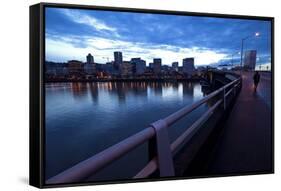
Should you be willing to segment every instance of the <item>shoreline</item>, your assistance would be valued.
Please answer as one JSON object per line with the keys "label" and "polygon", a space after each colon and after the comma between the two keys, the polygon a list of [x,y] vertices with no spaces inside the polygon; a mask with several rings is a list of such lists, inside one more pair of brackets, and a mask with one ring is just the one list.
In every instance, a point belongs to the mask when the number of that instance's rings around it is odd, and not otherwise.
{"label": "shoreline", "polygon": [[192,79],[94,79],[88,80],[84,79],[78,80],[67,80],[63,79],[49,80],[45,80],[45,83],[62,83],[75,82],[79,83],[84,82],[82,83],[97,82],[198,82],[202,79],[200,78]]}

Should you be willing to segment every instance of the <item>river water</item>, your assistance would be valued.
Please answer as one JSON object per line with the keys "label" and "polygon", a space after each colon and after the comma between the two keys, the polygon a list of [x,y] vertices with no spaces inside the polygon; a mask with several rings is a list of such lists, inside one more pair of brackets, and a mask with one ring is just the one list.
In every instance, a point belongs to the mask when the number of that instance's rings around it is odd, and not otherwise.
{"label": "river water", "polygon": [[[47,83],[45,86],[45,139],[45,160],[46,170],[45,175],[47,179],[101,151],[131,135],[132,135],[145,128],[151,123],[161,118],[163,118],[185,106],[193,103],[203,97],[200,84],[192,82],[179,82],[175,83],[161,82],[95,82],[93,83]],[[144,144],[137,149],[113,163],[99,173],[92,179],[97,180],[117,180],[130,178],[136,174],[148,161],[147,144]],[[173,141],[182,132],[186,129],[205,111],[207,106],[203,105],[188,116],[169,128],[169,132],[170,140]]]}

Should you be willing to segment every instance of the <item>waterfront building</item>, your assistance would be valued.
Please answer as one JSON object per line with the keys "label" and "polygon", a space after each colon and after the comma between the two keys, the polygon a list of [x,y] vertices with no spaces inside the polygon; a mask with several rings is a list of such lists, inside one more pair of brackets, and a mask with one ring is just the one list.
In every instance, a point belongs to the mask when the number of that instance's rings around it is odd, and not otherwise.
{"label": "waterfront building", "polygon": [[51,75],[52,76],[56,75],[56,73],[57,63],[51,62],[46,61],[45,64],[45,74],[47,75]]}
{"label": "waterfront building", "polygon": [[142,58],[132,58],[131,60],[131,64],[133,64],[133,68],[135,68],[135,72],[137,75],[141,75],[145,73],[146,67],[146,61],[141,59]]}
{"label": "waterfront building", "polygon": [[171,68],[171,67],[167,65],[164,65],[161,67],[163,72],[166,74],[168,74],[170,72]]}
{"label": "waterfront building", "polygon": [[83,72],[83,63],[80,61],[75,60],[71,60],[69,61],[68,62],[68,71],[70,75],[81,75]]}
{"label": "waterfront building", "polygon": [[84,70],[87,75],[92,75],[96,73],[96,66],[94,62],[94,58],[90,53],[86,56],[86,60],[87,60],[84,66]]}
{"label": "waterfront building", "polygon": [[119,69],[123,62],[123,59],[122,52],[116,51],[114,53],[114,67],[115,69]]}
{"label": "waterfront building", "polygon": [[255,50],[248,50],[250,51],[246,51],[244,55],[244,68],[252,70],[254,70],[256,66],[256,57],[257,51]]}
{"label": "waterfront building", "polygon": [[113,69],[114,71],[113,66],[114,62],[107,62],[105,67],[105,71],[109,74],[113,74]]}
{"label": "waterfront building", "polygon": [[86,56],[87,64],[93,64],[94,62],[94,58],[90,53]]}
{"label": "waterfront building", "polygon": [[95,74],[96,73],[96,69],[95,64],[90,64],[86,63],[84,66],[84,70],[86,74],[91,75]]}
{"label": "waterfront building", "polygon": [[121,75],[124,76],[132,76],[133,72],[133,64],[132,66],[131,62],[127,61],[123,61],[123,63],[121,65]]}
{"label": "waterfront building", "polygon": [[162,62],[161,58],[154,58],[153,61],[153,72],[156,74],[160,74],[161,72],[161,68]]}
{"label": "waterfront building", "polygon": [[45,64],[45,74],[51,76],[64,76],[68,74],[68,70],[66,66],[66,63],[62,63],[50,62],[46,61]]}
{"label": "waterfront building", "polygon": [[68,70],[66,66],[65,67],[65,63],[56,63],[55,66],[56,67],[55,71],[55,75],[58,76],[64,76],[68,74]]}
{"label": "waterfront building", "polygon": [[185,58],[184,57],[183,62],[182,70],[184,74],[192,75],[195,70],[194,63],[194,58]]}
{"label": "waterfront building", "polygon": [[179,63],[177,62],[173,62],[172,65],[172,70],[174,71],[178,71]]}
{"label": "waterfront building", "polygon": [[66,76],[69,75],[68,67],[67,66],[63,66],[62,69],[62,75]]}

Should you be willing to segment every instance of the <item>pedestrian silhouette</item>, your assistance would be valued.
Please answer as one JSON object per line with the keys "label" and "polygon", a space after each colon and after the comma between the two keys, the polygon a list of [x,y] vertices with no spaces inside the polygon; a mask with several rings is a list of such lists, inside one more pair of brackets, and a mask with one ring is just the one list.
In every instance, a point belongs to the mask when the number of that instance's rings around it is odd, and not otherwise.
{"label": "pedestrian silhouette", "polygon": [[256,71],[253,77],[254,83],[254,92],[256,92],[260,79],[260,75],[258,71]]}

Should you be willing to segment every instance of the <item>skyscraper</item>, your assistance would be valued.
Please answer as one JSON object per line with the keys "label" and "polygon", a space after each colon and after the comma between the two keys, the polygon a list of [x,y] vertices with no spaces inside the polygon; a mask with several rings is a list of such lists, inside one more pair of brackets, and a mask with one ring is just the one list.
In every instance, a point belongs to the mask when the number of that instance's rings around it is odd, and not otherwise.
{"label": "skyscraper", "polygon": [[192,75],[195,69],[194,64],[194,58],[184,58],[183,61],[183,73],[187,74]]}
{"label": "skyscraper", "polygon": [[121,66],[123,62],[122,52],[117,51],[115,52],[114,53],[114,67],[115,69],[119,69],[120,65]]}
{"label": "skyscraper", "polygon": [[133,67],[132,63],[128,61],[124,61],[122,64],[121,66],[120,64],[121,74],[123,76],[131,76],[133,73]]}
{"label": "skyscraper", "polygon": [[131,61],[131,63],[135,65],[135,71],[137,75],[143,74],[145,72],[146,66],[146,61],[141,59],[142,58],[132,58]]}
{"label": "skyscraper", "polygon": [[90,53],[86,56],[87,64],[93,64],[94,62],[94,58]]}
{"label": "skyscraper", "polygon": [[153,72],[156,74],[160,74],[161,72],[161,68],[162,62],[161,58],[154,58],[153,61]]}
{"label": "skyscraper", "polygon": [[250,51],[246,51],[244,55],[244,67],[247,69],[254,70],[256,65],[256,57],[257,51],[255,50],[248,50]]}
{"label": "skyscraper", "polygon": [[96,66],[94,62],[94,57],[89,53],[86,57],[87,62],[86,63],[84,66],[84,70],[86,74],[91,75],[95,73],[96,71]]}

